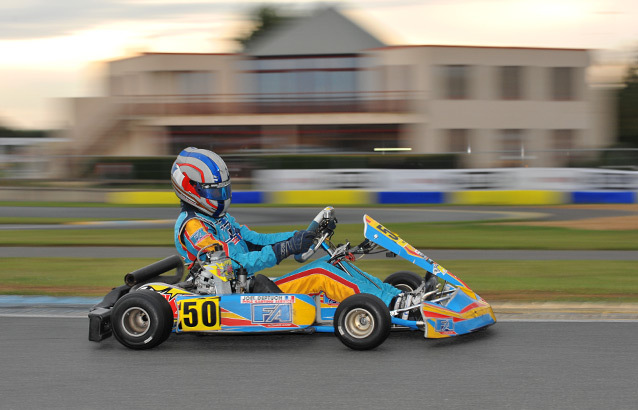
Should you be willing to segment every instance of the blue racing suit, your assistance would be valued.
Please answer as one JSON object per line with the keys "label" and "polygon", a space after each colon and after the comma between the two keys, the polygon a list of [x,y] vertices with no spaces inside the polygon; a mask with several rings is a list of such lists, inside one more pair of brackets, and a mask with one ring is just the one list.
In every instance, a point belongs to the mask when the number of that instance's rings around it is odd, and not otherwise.
{"label": "blue racing suit", "polygon": [[[235,269],[243,265],[249,277],[259,271],[277,265],[277,259],[271,245],[289,239],[296,231],[268,234],[261,234],[253,231],[243,225],[239,225],[231,215],[227,214],[217,219],[199,212],[188,204],[182,203],[182,211],[176,221],[174,235],[176,248],[186,263],[191,267],[200,249],[210,246],[205,252],[212,251],[215,245],[222,249],[232,261]],[[388,305],[402,291],[367,274],[365,278],[358,274],[351,275],[327,262],[327,257],[309,263],[294,271],[274,281],[284,293],[311,294],[324,292],[329,298],[339,302],[356,293],[369,293],[377,296]]]}
{"label": "blue racing suit", "polygon": [[[232,261],[234,269],[239,269],[241,264],[250,276],[263,269],[277,265],[277,260],[271,246],[267,246],[287,239],[293,236],[295,231],[270,234],[261,234],[253,231],[243,225],[239,225],[231,215],[227,214],[220,218],[215,218],[196,211],[196,209],[186,204],[182,204],[182,211],[178,217],[175,225],[174,236],[176,248],[186,263],[190,266],[195,261],[197,253],[206,246],[216,245],[223,250]],[[205,251],[213,251],[212,246]]]}

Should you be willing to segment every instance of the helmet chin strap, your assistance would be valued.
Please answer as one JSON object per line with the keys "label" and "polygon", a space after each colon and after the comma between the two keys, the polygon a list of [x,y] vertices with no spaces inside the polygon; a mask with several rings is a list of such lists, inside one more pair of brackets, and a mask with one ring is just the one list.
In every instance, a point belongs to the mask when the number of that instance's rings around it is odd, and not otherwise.
{"label": "helmet chin strap", "polygon": [[223,216],[226,212],[226,211],[230,204],[230,200],[220,200],[215,202],[217,202],[217,209],[216,209],[212,216],[216,218]]}

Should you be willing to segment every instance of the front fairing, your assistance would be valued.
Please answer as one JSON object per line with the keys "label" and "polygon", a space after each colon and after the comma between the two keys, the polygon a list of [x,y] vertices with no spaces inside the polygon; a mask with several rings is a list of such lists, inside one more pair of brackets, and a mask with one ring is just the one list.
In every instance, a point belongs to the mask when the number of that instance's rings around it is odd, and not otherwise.
{"label": "front fairing", "polygon": [[443,338],[472,332],[488,326],[497,322],[492,309],[486,301],[473,291],[462,281],[443,267],[402,239],[395,233],[386,228],[368,215],[364,215],[364,236],[369,240],[433,274],[438,278],[442,286],[439,293],[432,299],[423,302],[421,308],[424,323],[425,337],[430,338]]}
{"label": "front fairing", "polygon": [[371,241],[383,247],[401,257],[435,275],[445,281],[454,285],[467,288],[467,285],[436,262],[427,256],[402,239],[395,233],[386,228],[368,215],[364,215],[364,236]]}

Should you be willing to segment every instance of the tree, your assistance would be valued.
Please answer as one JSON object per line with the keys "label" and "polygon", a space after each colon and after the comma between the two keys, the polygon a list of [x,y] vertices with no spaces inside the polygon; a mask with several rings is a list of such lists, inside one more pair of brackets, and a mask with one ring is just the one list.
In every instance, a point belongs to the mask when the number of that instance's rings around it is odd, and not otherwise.
{"label": "tree", "polygon": [[625,87],[619,91],[617,100],[618,104],[617,114],[618,116],[618,141],[621,146],[630,147],[638,147],[638,60],[629,66],[625,81]]}
{"label": "tree", "polygon": [[0,125],[0,138],[43,138],[47,135],[45,131],[39,130],[19,130],[8,128]]}
{"label": "tree", "polygon": [[293,18],[291,17],[282,15],[278,8],[270,6],[262,6],[254,11],[252,16],[253,26],[252,30],[243,36],[235,39],[238,42],[246,49],[267,33],[287,22]]}

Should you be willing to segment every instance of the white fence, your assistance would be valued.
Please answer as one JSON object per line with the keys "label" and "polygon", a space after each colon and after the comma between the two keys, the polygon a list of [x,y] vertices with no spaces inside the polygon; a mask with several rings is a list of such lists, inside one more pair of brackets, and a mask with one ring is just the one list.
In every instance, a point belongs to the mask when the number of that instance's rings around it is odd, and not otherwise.
{"label": "white fence", "polygon": [[574,168],[495,168],[491,169],[417,170],[353,169],[299,170],[260,170],[255,173],[255,186],[263,191],[349,189],[358,189],[376,191],[402,191],[406,192],[431,191],[441,191],[445,192],[465,190],[543,190],[566,191],[593,190],[638,190],[638,171],[627,171]]}

